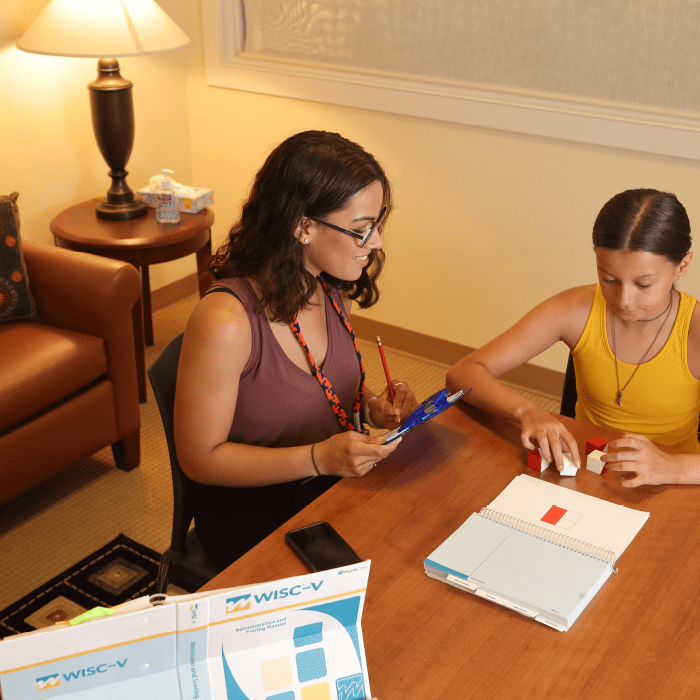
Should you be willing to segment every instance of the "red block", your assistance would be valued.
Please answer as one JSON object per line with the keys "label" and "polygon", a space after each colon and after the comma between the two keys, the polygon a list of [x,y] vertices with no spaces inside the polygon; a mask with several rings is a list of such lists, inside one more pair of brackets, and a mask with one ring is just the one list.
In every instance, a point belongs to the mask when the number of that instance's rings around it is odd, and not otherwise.
{"label": "red block", "polygon": [[585,454],[588,455],[591,451],[597,450],[604,451],[604,450],[608,443],[608,441],[600,437],[596,436],[586,441]]}
{"label": "red block", "polygon": [[546,469],[548,465],[546,461],[545,462],[536,448],[528,454],[528,467],[534,471],[541,472]]}

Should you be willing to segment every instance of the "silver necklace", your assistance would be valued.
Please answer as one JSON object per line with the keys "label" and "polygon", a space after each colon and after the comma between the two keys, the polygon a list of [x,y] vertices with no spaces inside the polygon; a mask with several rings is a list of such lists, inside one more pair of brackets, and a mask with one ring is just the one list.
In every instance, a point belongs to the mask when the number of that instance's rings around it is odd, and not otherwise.
{"label": "silver necklace", "polygon": [[617,388],[617,403],[622,408],[622,397],[623,393],[635,375],[641,364],[643,364],[648,354],[651,350],[659,336],[670,314],[672,306],[672,291],[671,289],[668,308],[658,316],[652,319],[645,320],[650,321],[658,319],[661,315],[666,314],[652,342],[645,352],[640,361],[635,368],[632,374],[622,388],[620,388],[618,364],[616,353],[616,341],[615,318],[614,310],[611,309],[612,317],[613,343],[613,352],[615,360],[615,364]]}
{"label": "silver necklace", "polygon": [[673,289],[670,290],[669,300],[669,304],[665,310],[655,317],[654,317],[650,319],[639,319],[638,322],[647,323],[645,322],[650,322],[656,320],[666,313],[672,302],[672,297]]}

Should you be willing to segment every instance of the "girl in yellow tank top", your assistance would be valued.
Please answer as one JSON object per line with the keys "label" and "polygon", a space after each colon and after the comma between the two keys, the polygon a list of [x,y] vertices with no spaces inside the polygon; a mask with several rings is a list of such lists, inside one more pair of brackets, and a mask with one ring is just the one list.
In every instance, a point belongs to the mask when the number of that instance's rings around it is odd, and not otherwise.
{"label": "girl in yellow tank top", "polygon": [[[687,272],[692,258],[690,224],[684,207],[673,194],[646,189],[624,191],[608,201],[597,216],[592,232],[599,284],[566,290],[536,307],[511,328],[452,367],[447,374],[447,386],[452,390],[473,387],[463,400],[521,425],[521,441],[528,450],[538,446],[547,460],[563,466],[562,452],[569,452],[578,467],[581,461],[575,439],[555,414],[550,413],[497,380],[502,374],[528,361],[561,340],[572,350],[576,374],[577,392],[576,419],[614,428],[626,434],[610,443],[604,459],[610,471],[626,472],[623,486],[670,483],[700,483],[700,445],[697,434],[700,409],[700,316],[695,299],[674,289],[677,283]],[[671,446],[671,452],[657,445]]]}
{"label": "girl in yellow tank top", "polygon": [[573,352],[578,398],[575,417],[590,423],[612,427],[620,431],[641,434],[653,441],[688,452],[700,452],[700,444],[697,436],[700,411],[700,383],[690,372],[687,361],[688,334],[696,299],[681,292],[679,308],[669,338],[656,356],[640,365],[617,362],[621,386],[629,382],[623,393],[624,405],[610,399],[616,384],[615,357],[606,330],[607,304],[597,284],[593,305],[584,330]]}

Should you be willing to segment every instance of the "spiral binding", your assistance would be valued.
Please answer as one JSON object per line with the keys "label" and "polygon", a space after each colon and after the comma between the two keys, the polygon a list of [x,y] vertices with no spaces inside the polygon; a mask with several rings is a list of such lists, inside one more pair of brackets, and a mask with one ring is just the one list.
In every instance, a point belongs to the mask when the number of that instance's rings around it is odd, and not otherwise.
{"label": "spiral binding", "polygon": [[484,507],[479,514],[488,519],[516,530],[536,537],[571,550],[574,550],[613,566],[615,562],[615,552],[570,537],[566,535],[512,516]]}

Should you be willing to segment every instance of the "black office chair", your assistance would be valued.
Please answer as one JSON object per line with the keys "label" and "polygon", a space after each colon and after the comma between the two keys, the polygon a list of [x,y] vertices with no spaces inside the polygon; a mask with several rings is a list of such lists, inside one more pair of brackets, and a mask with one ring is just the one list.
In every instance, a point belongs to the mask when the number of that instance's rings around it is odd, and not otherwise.
{"label": "black office chair", "polygon": [[177,371],[183,338],[181,333],[165,347],[158,358],[147,371],[160,412],[168,447],[171,466],[174,505],[172,534],[170,547],[161,557],[159,573],[154,593],[159,594],[165,593],[169,580],[182,583],[187,587],[199,588],[221,571],[207,557],[197,536],[194,528],[190,529],[193,518],[193,492],[194,482],[183,473],[177,458],[174,441],[173,418]]}
{"label": "black office chair", "polygon": [[572,354],[569,353],[561,402],[560,414],[571,418],[575,418],[575,410],[577,399],[576,379]]}

